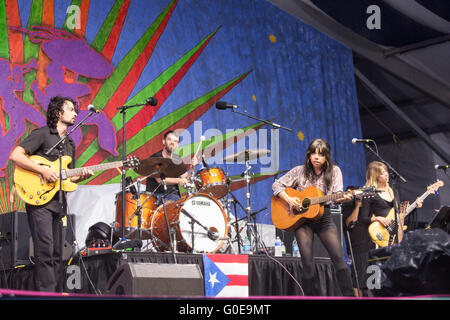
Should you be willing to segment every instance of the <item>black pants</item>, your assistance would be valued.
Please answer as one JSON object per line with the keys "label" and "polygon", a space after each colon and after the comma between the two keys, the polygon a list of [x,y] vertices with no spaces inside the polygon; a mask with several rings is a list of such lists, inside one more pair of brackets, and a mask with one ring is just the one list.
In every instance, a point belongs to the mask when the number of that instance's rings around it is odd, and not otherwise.
{"label": "black pants", "polygon": [[60,235],[64,235],[62,224],[62,218],[59,212],[52,211],[44,207],[34,206],[27,205],[26,209],[28,214],[28,220],[33,241],[34,257],[35,266],[34,273],[35,289],[39,291],[55,292],[63,289],[57,286],[60,279],[61,271],[59,262],[60,252]]}
{"label": "black pants", "polygon": [[[356,269],[356,271],[358,275],[358,280],[360,288],[364,292],[368,291],[367,290],[367,276],[368,258],[369,256],[367,251],[363,252],[353,252],[354,256],[354,261]],[[353,267],[352,269],[352,278],[353,284],[355,288],[357,287],[356,278]]]}

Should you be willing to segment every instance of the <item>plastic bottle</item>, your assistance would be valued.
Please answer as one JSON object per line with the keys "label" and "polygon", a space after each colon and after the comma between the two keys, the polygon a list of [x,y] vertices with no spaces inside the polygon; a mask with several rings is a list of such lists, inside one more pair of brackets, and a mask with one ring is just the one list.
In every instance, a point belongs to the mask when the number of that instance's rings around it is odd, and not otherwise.
{"label": "plastic bottle", "polygon": [[282,256],[286,256],[286,248],[284,242],[281,241],[281,254]]}
{"label": "plastic bottle", "polygon": [[295,257],[300,257],[300,254],[298,244],[295,236],[292,243],[292,256]]}
{"label": "plastic bottle", "polygon": [[248,240],[248,236],[245,236],[243,243],[243,254],[252,254],[251,248],[251,244],[249,238]]}
{"label": "plastic bottle", "polygon": [[275,240],[275,251],[274,253],[276,257],[278,257],[282,256],[282,242],[279,236],[277,236]]}

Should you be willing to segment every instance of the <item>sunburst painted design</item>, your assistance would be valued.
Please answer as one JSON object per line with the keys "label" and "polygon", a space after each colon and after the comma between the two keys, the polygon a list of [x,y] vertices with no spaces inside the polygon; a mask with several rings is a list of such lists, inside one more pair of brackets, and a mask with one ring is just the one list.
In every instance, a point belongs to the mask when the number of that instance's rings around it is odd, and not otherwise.
{"label": "sunburst painted design", "polygon": [[[135,95],[130,96],[176,8],[178,0],[171,0],[118,64],[114,66],[111,74],[105,79],[91,78],[83,74],[75,74],[69,70],[65,71],[67,78],[75,77],[72,81],[85,84],[89,87],[90,93],[80,98],[80,108],[85,111],[88,105],[103,106],[102,112],[112,125],[115,131],[115,150],[106,150],[99,140],[98,127],[94,125],[87,126],[81,129],[82,137],[76,149],[78,167],[117,160],[121,157],[123,131],[122,114],[117,111],[117,106],[138,104],[151,96],[158,98],[158,106],[154,108],[135,108],[127,110],[126,119],[126,134],[127,154],[143,159],[162,149],[162,135],[169,129],[186,129],[206,112],[223,96],[246,78],[250,71],[244,73],[190,102],[158,120],[152,121],[156,113],[200,56],[216,33],[220,31],[220,25]],[[40,43],[34,42],[32,36],[15,31],[10,27],[21,28],[31,31],[40,26],[50,29],[55,29],[55,0],[32,0],[29,18],[25,27],[20,20],[18,0],[6,0],[0,4],[0,59],[6,59],[13,65],[22,65],[36,60],[36,68],[31,68],[24,76],[24,91],[16,93],[18,98],[40,112],[45,116],[45,110],[38,102],[32,88],[33,81],[42,89],[51,81],[45,71],[50,60],[43,50]],[[129,8],[131,0],[116,0],[93,41],[89,47],[110,63],[114,55]],[[2,169],[4,176],[0,178],[0,212],[6,212],[24,209],[24,204],[17,195],[11,192],[13,167],[9,161],[7,167]],[[210,150],[223,150],[251,132],[262,127],[263,123],[256,124],[203,142],[202,147],[206,154],[214,155]],[[71,4],[80,7],[80,27],[71,31],[67,15],[62,31],[69,32],[77,39],[84,40],[87,24],[90,0],[73,0]],[[120,175],[115,169],[98,173],[83,183],[95,185],[120,182]],[[4,133],[11,127],[10,115],[0,108],[0,125]],[[183,157],[190,157],[194,150],[193,145],[187,145],[178,150]],[[26,121],[26,130],[18,139],[22,141],[37,124]],[[256,182],[274,175],[265,175],[252,180]]]}

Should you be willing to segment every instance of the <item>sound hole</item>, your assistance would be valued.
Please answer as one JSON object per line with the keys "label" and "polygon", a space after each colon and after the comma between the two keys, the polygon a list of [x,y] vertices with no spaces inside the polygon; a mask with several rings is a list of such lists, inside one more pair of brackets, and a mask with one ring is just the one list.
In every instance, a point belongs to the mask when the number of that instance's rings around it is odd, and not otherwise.
{"label": "sound hole", "polygon": [[299,209],[295,208],[293,211],[294,214],[299,214],[303,213],[308,210],[309,207],[311,203],[310,199],[306,198],[302,200],[301,204],[301,208]]}

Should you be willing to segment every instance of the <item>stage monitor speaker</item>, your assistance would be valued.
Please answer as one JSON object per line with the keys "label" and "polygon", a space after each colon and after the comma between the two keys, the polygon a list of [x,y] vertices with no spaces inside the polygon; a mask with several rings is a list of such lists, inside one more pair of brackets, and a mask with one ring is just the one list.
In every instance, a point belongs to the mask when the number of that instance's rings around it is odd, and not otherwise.
{"label": "stage monitor speaker", "polygon": [[203,277],[200,268],[197,264],[171,264],[149,263],[127,263],[120,266],[113,274],[108,281],[106,288],[106,294],[121,295],[167,296],[204,296],[204,286]]}
{"label": "stage monitor speaker", "polygon": [[26,212],[15,211],[2,214],[0,214],[0,268],[6,269],[25,264],[30,264],[29,255],[29,243],[31,236],[28,224]]}
{"label": "stage monitor speaker", "polygon": [[[27,213],[20,211],[8,212],[0,215],[0,268],[5,269],[13,268],[20,265],[27,265],[32,263],[33,259],[33,243],[27,217]],[[72,256],[74,252],[73,244],[75,240],[74,233],[72,230],[75,230],[75,215],[68,215],[68,222],[66,230],[66,240],[64,244],[63,257],[65,261]]]}

